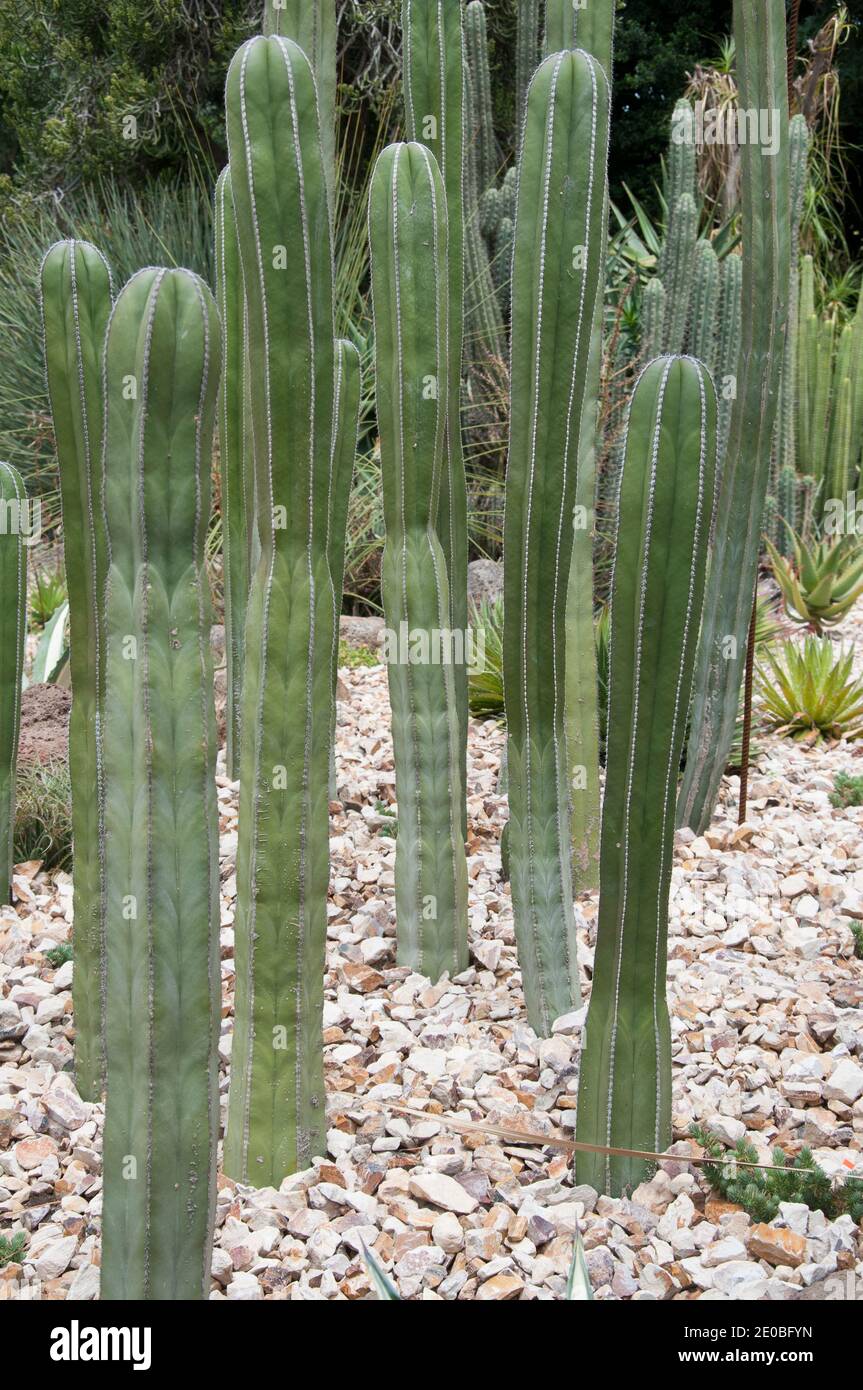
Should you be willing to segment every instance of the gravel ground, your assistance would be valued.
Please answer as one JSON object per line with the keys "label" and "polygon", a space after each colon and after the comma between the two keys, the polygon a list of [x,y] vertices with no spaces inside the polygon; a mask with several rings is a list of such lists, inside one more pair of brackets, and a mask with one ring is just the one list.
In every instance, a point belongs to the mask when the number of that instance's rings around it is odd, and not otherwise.
{"label": "gravel ground", "polygon": [[[829,1174],[863,1173],[863,963],[854,958],[850,921],[863,918],[863,808],[834,810],[827,799],[837,770],[863,768],[848,747],[810,751],[768,736],[751,781],[749,822],[736,828],[737,779],[728,779],[713,826],[704,838],[678,835],[671,905],[668,982],[673,1034],[675,1158],[627,1200],[609,1200],[574,1184],[569,1156],[541,1140],[573,1133],[582,1010],[558,1021],[553,1038],[539,1041],[525,1022],[508,884],[501,883],[499,841],[506,801],[495,791],[503,733],[494,724],[472,723],[470,738],[470,969],[437,985],[395,965],[394,842],[383,810],[395,797],[384,669],[342,670],[337,755],[342,806],[333,816],[325,1043],[329,1104],[328,1154],[276,1190],[251,1191],[220,1176],[211,1298],[356,1299],[371,1296],[361,1248],[368,1244],[406,1299],[562,1299],[576,1227],[580,1228],[597,1299],[863,1297],[863,1238],[848,1216],[834,1221],[787,1203],[770,1225],[755,1225],[744,1211],[717,1199],[684,1158],[698,1149],[686,1135],[696,1119],[729,1145],[746,1134],[766,1162],[775,1142],[793,1154],[806,1142]],[[43,953],[70,935],[71,881],[66,874],[49,880],[33,865],[19,867],[13,907],[0,908],[0,1232],[25,1234],[23,1261],[0,1270],[0,1297],[92,1299],[98,1297],[102,1107],[81,1102],[70,1079],[72,963],[52,970]],[[231,1044],[237,788],[220,776],[223,1099]],[[596,901],[579,901],[579,952],[586,999],[595,940]],[[531,1145],[488,1132],[448,1129],[446,1118],[538,1136]],[[857,612],[842,634],[863,640],[863,613]]]}

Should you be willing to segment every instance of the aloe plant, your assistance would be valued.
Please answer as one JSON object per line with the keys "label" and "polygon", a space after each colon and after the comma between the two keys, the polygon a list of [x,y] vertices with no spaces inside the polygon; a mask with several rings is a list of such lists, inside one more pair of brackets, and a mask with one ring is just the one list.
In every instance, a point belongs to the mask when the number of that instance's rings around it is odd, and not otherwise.
{"label": "aloe plant", "polygon": [[259,561],[252,578],[246,627],[237,872],[235,1028],[224,1162],[229,1176],[258,1185],[274,1185],[324,1151],[322,1021],[328,863],[328,785],[336,599],[329,564],[330,518],[337,508],[332,489],[335,364],[332,249],[325,152],[321,141],[316,86],[309,61],[297,44],[277,36],[258,37],[241,46],[231,62],[226,89],[229,165],[247,302]]}
{"label": "aloe plant", "polygon": [[733,0],[740,108],[773,114],[781,139],[776,152],[751,142],[741,146],[741,185],[743,264],[741,344],[726,454],[723,463],[716,513],[716,535],[696,671],[691,731],[679,808],[679,821],[700,832],[709,823],[733,739],[755,590],[763,510],[767,489],[783,347],[787,324],[790,253],[790,218],[787,73],[785,31],[786,18],[784,0]]}
{"label": "aloe plant", "polygon": [[[465,190],[466,168],[465,127],[467,112],[466,60],[461,0],[404,0],[403,9],[406,114],[409,140],[422,143],[434,154],[444,183],[449,230],[447,272],[449,309],[448,352],[444,375],[447,396],[446,425],[446,465],[441,475],[436,525],[445,558],[449,588],[449,629],[460,643],[466,644],[468,621],[467,584],[468,549],[466,484],[461,428],[461,377],[464,337],[465,256]],[[459,732],[460,793],[464,802],[467,791],[468,672],[465,657],[452,663]],[[462,835],[467,838],[466,803],[461,810]]]}
{"label": "aloe plant", "polygon": [[793,556],[789,560],[780,554],[768,538],[766,542],[774,578],[782,594],[786,613],[793,622],[807,624],[818,636],[827,628],[837,625],[846,616],[863,592],[863,544],[857,535],[847,535],[834,541],[820,540],[809,545],[789,528]]}
{"label": "aloe plant", "polygon": [[188,271],[149,269],[131,278],[114,305],[105,341],[104,507],[107,533],[107,576],[104,601],[103,839],[106,898],[106,1107],[104,1132],[101,1297],[116,1300],[204,1299],[209,1295],[218,1123],[219,914],[218,819],[215,779],[216,736],[210,639],[211,612],[205,553],[210,507],[210,466],[220,364],[219,324],[215,302],[204,284]]}
{"label": "aloe plant", "polygon": [[454,976],[467,966],[467,866],[461,825],[460,736],[452,662],[448,653],[431,647],[447,633],[449,608],[447,570],[435,523],[446,439],[448,314],[446,197],[439,168],[423,144],[391,145],[380,157],[373,176],[369,213],[376,348],[376,374],[386,535],[382,567],[382,586],[388,634],[396,650],[387,653],[398,806],[396,861],[396,906],[399,961],[435,980],[448,970]]}
{"label": "aloe plant", "polygon": [[[602,823],[598,935],[581,1067],[577,1115],[577,1139],[586,1144],[662,1152],[671,1141],[671,1038],[665,991],[668,910],[678,773],[686,728],[704,590],[715,478],[716,404],[712,381],[703,365],[690,358],[662,357],[651,363],[640,376],[631,402],[620,491],[611,609],[606,781]],[[634,1185],[644,1176],[643,1160],[578,1152],[577,1179],[614,1196]]]}
{"label": "aloe plant", "polygon": [[69,239],[52,245],[41,265],[40,280],[47,380],[59,469],[63,520],[64,558],[69,605],[72,701],[69,734],[69,753],[74,847],[73,880],[75,1055],[76,1084],[81,1095],[91,1101],[101,1098],[104,1075],[104,920],[101,806],[101,764],[103,625],[102,601],[107,565],[101,483],[103,418],[102,349],[112,302],[111,276],[105,259],[93,245]]}
{"label": "aloe plant", "polygon": [[854,652],[838,650],[829,639],[810,636],[803,643],[787,640],[777,649],[767,647],[756,669],[756,688],[768,724],[777,733],[811,744],[822,738],[854,740],[863,737],[863,681],[854,675]]}
{"label": "aloe plant", "polygon": [[512,405],[504,548],[504,665],[508,735],[509,822],[507,833],[515,922],[529,1020],[538,1033],[548,1033],[554,1018],[570,1009],[579,992],[572,900],[569,775],[565,720],[565,623],[579,449],[588,395],[591,340],[606,233],[603,219],[610,105],[608,79],[594,58],[578,50],[546,58],[531,84],[520,159],[515,235],[512,311]]}
{"label": "aloe plant", "polygon": [[26,565],[25,532],[26,491],[18,472],[8,463],[0,462],[0,592],[3,596],[0,605],[0,892],[4,901],[8,900],[12,879],[15,793],[24,651],[26,632]]}

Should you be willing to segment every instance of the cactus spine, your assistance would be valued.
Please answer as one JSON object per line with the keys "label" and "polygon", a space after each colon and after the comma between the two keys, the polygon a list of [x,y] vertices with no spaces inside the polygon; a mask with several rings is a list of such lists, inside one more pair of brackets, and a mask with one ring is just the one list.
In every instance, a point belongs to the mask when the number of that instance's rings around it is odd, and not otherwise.
{"label": "cactus spine", "polygon": [[[640,378],[631,403],[618,512],[616,553],[612,589],[606,785],[603,809],[599,928],[578,1096],[578,1141],[662,1152],[671,1141],[671,1039],[665,992],[668,907],[678,772],[686,725],[704,587],[714,485],[717,404],[706,368],[692,359],[667,357],[651,362]],[[642,1160],[578,1153],[576,1178],[614,1196],[636,1185],[645,1174]]]}
{"label": "cactus spine", "polygon": [[[467,583],[468,550],[467,498],[461,428],[461,377],[464,331],[465,259],[465,210],[467,87],[461,0],[405,0],[403,9],[407,127],[410,139],[425,144],[434,154],[444,182],[449,230],[448,281],[449,311],[449,354],[447,367],[446,462],[441,481],[437,529],[445,557],[449,587],[449,629],[461,643],[466,642],[468,622]],[[467,787],[468,674],[465,659],[452,663],[459,728],[460,793],[464,801]],[[463,838],[467,835],[466,804],[461,813]]]}
{"label": "cactus spine", "polygon": [[229,70],[226,92],[229,159],[248,310],[258,530],[261,556],[252,580],[246,629],[237,882],[235,1027],[224,1170],[237,1180],[273,1186],[324,1149],[322,1022],[328,867],[328,785],[335,599],[328,554],[335,372],[331,229],[314,79],[308,59],[293,42],[274,36],[252,38],[236,52]]}
{"label": "cactus spine", "polygon": [[784,2],[780,0],[734,0],[734,29],[738,59],[741,109],[777,113],[780,147],[774,154],[748,142],[741,147],[742,189],[743,300],[745,306],[737,383],[716,513],[716,547],[710,573],[696,673],[691,732],[679,809],[680,821],[701,832],[709,821],[733,741],[754,592],[785,330],[787,326],[790,249],[788,115]]}
{"label": "cactus spine", "polygon": [[336,215],[336,130],[337,88],[337,20],[335,0],[265,0],[263,30],[264,36],[280,36],[297,44],[307,56],[314,75],[318,97],[321,142],[331,214]]}
{"label": "cactus spine", "polygon": [[492,186],[497,175],[499,164],[499,153],[494,127],[488,42],[485,9],[481,0],[471,0],[465,11],[465,29],[467,52],[473,84],[473,99],[476,116],[477,142],[477,164],[481,190],[487,190]]}
{"label": "cactus spine", "polygon": [[101,809],[101,707],[103,639],[101,603],[106,571],[104,520],[100,501],[103,418],[102,349],[112,301],[110,272],[99,250],[85,242],[63,241],[51,247],[43,260],[40,277],[47,380],[59,469],[64,531],[64,558],[70,612],[72,704],[69,734],[69,756],[74,842],[73,905],[75,966],[73,986],[76,1084],[81,1095],[92,1102],[101,1098],[104,1075],[104,920]]}
{"label": "cactus spine", "polygon": [[0,610],[0,771],[0,892],[4,901],[8,901],[12,878],[14,821],[16,796],[16,776],[27,606],[25,537],[28,527],[26,490],[18,473],[10,464],[0,462]]}
{"label": "cactus spine", "polygon": [[448,325],[446,199],[440,173],[427,148],[416,143],[392,146],[380,156],[371,186],[370,211],[377,385],[386,539],[381,570],[388,639],[397,649],[386,652],[392,711],[398,809],[396,888],[399,961],[436,980],[447,970],[453,976],[467,966],[467,869],[461,822],[459,731],[451,661],[436,654],[431,645],[446,631],[449,610],[446,567],[435,524],[446,433]]}
{"label": "cactus spine", "polygon": [[509,820],[508,844],[515,922],[529,1018],[537,1032],[548,1033],[554,1018],[568,1010],[579,993],[572,901],[569,789],[565,726],[565,621],[579,446],[585,413],[591,342],[605,238],[603,219],[609,122],[609,86],[601,66],[590,56],[578,50],[545,59],[531,85],[520,160],[514,255],[512,339],[512,411],[505,522],[503,655],[508,735]]}
{"label": "cactus spine", "polygon": [[220,362],[219,328],[215,303],[203,283],[187,271],[146,270],[133,277],[118,297],[106,334],[104,486],[108,565],[104,607],[105,673],[103,756],[107,974],[106,1007],[107,1098],[104,1137],[104,1195],[101,1293],[103,1300],[202,1299],[209,1294],[218,1122],[218,827],[215,779],[216,737],[209,635],[211,615],[205,556],[211,454]]}
{"label": "cactus spine", "polygon": [[220,389],[219,428],[227,696],[226,721],[226,763],[229,777],[239,779],[244,632],[251,574],[255,562],[254,531],[254,471],[249,402],[248,325],[229,169],[225,168],[217,181],[215,199],[215,252],[218,302],[221,322],[223,374]]}

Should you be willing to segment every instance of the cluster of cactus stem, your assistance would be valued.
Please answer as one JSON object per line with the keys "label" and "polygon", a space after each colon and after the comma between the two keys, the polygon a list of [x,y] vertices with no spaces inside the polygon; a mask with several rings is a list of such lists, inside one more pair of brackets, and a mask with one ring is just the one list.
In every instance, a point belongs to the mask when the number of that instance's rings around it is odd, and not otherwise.
{"label": "cluster of cactus stem", "polygon": [[26,580],[27,501],[24,485],[17,471],[8,463],[0,462],[0,643],[0,893],[4,902],[8,901],[12,881],[14,824],[16,797],[16,775],[20,720],[27,605]]}
{"label": "cluster of cactus stem", "polygon": [[[791,265],[788,154],[743,150],[743,254],[723,257],[698,233],[694,149],[679,143],[668,160],[668,233],[643,305],[646,346],[661,354],[643,370],[632,400],[621,458],[612,592],[606,790],[599,840],[599,746],[591,564],[603,331],[614,0],[584,7],[548,0],[542,37],[538,2],[518,6],[518,165],[501,176],[491,106],[485,12],[480,2],[404,0],[407,142],[384,150],[373,173],[369,217],[385,540],[382,570],[398,806],[395,898],[399,961],[435,979],[468,965],[466,827],[467,509],[460,411],[483,283],[492,287],[482,332],[503,361],[511,323],[511,416],[506,494],[503,643],[513,912],[529,1022],[542,1035],[580,1000],[573,893],[599,884],[601,917],[578,1108],[578,1138],[594,1145],[660,1150],[670,1139],[670,1043],[665,997],[665,944],[677,779],[694,677],[697,695],[681,815],[699,823],[713,806],[715,762],[736,716],[740,665],[717,669],[719,637],[746,638],[769,468]],[[82,1095],[106,1098],[103,1296],[194,1299],[208,1295],[218,1123],[218,849],[209,586],[205,562],[213,428],[218,421],[228,678],[227,769],[240,782],[233,1045],[223,1169],[236,1181],[272,1187],[326,1151],[322,1036],[331,769],[340,605],[361,381],[357,350],[334,331],[335,2],[269,0],[261,34],[234,55],[226,87],[229,164],[216,186],[217,300],[190,271],[148,269],[133,276],[114,303],[106,262],[87,242],[59,242],[41,268],[46,358],[61,481],[72,628],[76,1071]],[[2,523],[24,494],[16,474],[0,464],[0,574],[3,592],[0,697],[0,836],[8,880],[25,602],[23,538]],[[798,453],[824,418],[828,486],[853,486],[860,451],[863,314],[841,343],[835,386],[813,381],[794,423]],[[742,103],[786,112],[782,0],[734,0]],[[578,1157],[579,1180],[617,1192],[641,1178],[640,1162],[601,1154]],[[797,369],[816,368],[820,330],[804,260]],[[706,562],[724,428],[727,439],[712,570]],[[710,377],[737,380],[725,424]]]}

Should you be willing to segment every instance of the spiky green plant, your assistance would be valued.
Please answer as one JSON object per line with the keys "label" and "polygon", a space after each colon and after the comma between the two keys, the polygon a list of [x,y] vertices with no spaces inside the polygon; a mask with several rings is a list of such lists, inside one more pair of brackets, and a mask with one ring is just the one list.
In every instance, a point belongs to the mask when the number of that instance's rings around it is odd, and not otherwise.
{"label": "spiky green plant", "polygon": [[490,600],[484,599],[474,613],[472,624],[475,636],[475,646],[482,655],[482,666],[470,673],[469,688],[471,713],[478,718],[503,718],[505,713],[503,677],[503,604],[501,598]]}
{"label": "spiky green plant", "polygon": [[716,360],[716,383],[718,399],[718,458],[721,471],[726,452],[733,404],[736,397],[738,363],[742,326],[743,303],[742,299],[743,261],[739,255],[730,254],[722,261],[720,269],[720,298]]}
{"label": "spiky green plant", "polygon": [[20,474],[6,462],[0,464],[0,641],[0,899],[8,901],[12,874],[16,776],[24,650],[26,634],[26,558],[25,541],[29,527],[26,492]]}
{"label": "spiky green plant", "polygon": [[863,592],[863,541],[855,534],[849,534],[834,540],[821,539],[810,544],[789,528],[792,556],[789,560],[779,553],[768,538],[766,542],[773,575],[782,595],[787,616],[794,622],[808,625],[813,632],[819,635],[827,628],[837,625],[845,618]]}
{"label": "spiky green plant", "polygon": [[529,87],[540,60],[541,40],[541,0],[519,0],[517,11],[515,86],[516,137],[520,148],[521,131],[527,105]]}
{"label": "spiky green plant", "polygon": [[76,966],[73,985],[76,1083],[81,1095],[91,1101],[101,1097],[104,1066],[104,963],[103,840],[100,802],[104,616],[101,606],[107,566],[101,482],[103,418],[102,350],[112,299],[110,271],[102,254],[89,243],[70,240],[56,243],[44,257],[40,276],[47,379],[59,468],[63,516],[64,556],[69,604],[71,671],[73,699],[69,732],[69,758],[73,805],[74,872],[73,907]]}
{"label": "spiky green plant", "polygon": [[688,192],[681,195],[671,209],[667,237],[664,245],[665,261],[660,272],[667,295],[663,329],[663,351],[676,353],[682,350],[689,323],[690,307],[695,268],[698,222],[698,212],[694,197]]}
{"label": "spiky green plant", "polygon": [[784,522],[793,527],[797,525],[797,489],[791,485],[796,473],[795,419],[797,384],[800,225],[807,181],[810,134],[806,118],[800,113],[792,116],[789,126],[789,154],[791,243],[788,328],[784,345],[774,447],[774,489],[777,505],[777,522],[772,536],[781,554],[787,554],[788,536]]}
{"label": "spiky green plant", "polygon": [[763,512],[768,483],[782,352],[787,321],[790,254],[788,112],[784,0],[735,0],[733,9],[741,109],[774,112],[781,141],[777,151],[751,142],[740,147],[744,309],[736,385],[716,510],[715,542],[696,671],[691,732],[678,814],[681,822],[700,832],[709,823],[734,736],[755,589]]}
{"label": "spiky green plant", "polygon": [[467,868],[461,824],[460,737],[451,654],[446,650],[449,612],[447,569],[435,522],[446,438],[448,314],[446,197],[439,169],[425,145],[393,145],[380,156],[372,184],[369,216],[376,343],[376,372],[386,533],[381,576],[387,627],[386,644],[399,813],[396,858],[396,906],[399,961],[435,980],[447,971],[454,975],[467,966]]}
{"label": "spiky green plant", "polygon": [[696,249],[689,335],[689,342],[692,354],[705,365],[713,375],[716,365],[716,328],[720,281],[719,261],[710,242],[702,239],[697,245]]}
{"label": "spiky green plant", "polygon": [[538,1033],[547,1034],[555,1017],[569,1010],[579,991],[572,906],[569,773],[565,718],[565,627],[580,439],[588,400],[591,338],[605,239],[603,220],[610,103],[607,77],[595,59],[577,50],[545,59],[531,85],[520,160],[515,236],[512,312],[512,410],[504,546],[504,663],[508,734],[509,822],[507,834],[515,923],[529,1019]]}
{"label": "spiky green plant", "polygon": [[853,675],[853,649],[838,650],[829,639],[810,636],[803,643],[787,640],[777,648],[768,647],[756,668],[756,687],[768,725],[777,733],[810,743],[823,739],[853,741],[863,736],[863,681]]}
{"label": "spiky green plant", "polygon": [[[448,222],[448,261],[449,335],[444,377],[446,393],[445,466],[441,475],[435,523],[445,559],[449,590],[449,629],[464,645],[468,623],[467,584],[468,546],[467,523],[467,496],[461,428],[461,375],[464,335],[465,256],[465,189],[466,169],[465,126],[467,110],[466,64],[461,0],[403,0],[406,115],[409,139],[424,144],[435,156],[444,184]],[[452,664],[459,734],[460,789],[463,801],[467,793],[468,673],[464,658]],[[463,839],[467,834],[466,803],[461,812]]]}
{"label": "spiky green plant", "polygon": [[104,1133],[101,1297],[116,1300],[202,1300],[209,1294],[218,1126],[219,909],[218,818],[215,782],[216,735],[210,641],[211,606],[205,559],[211,453],[220,366],[219,318],[211,293],[192,272],[149,269],[134,275],[117,299],[107,330],[105,349],[104,503],[107,541],[107,576],[104,601],[103,844],[106,897],[106,1108]]}
{"label": "spiky green plant", "polygon": [[[618,514],[615,566],[612,585],[606,781],[602,825],[598,935],[579,1086],[576,1138],[585,1143],[662,1152],[671,1141],[671,1038],[665,991],[668,911],[678,773],[685,734],[704,590],[715,479],[716,403],[710,375],[695,359],[664,357],[648,365],[635,388],[629,417]],[[639,1182],[646,1171],[642,1160],[578,1152],[577,1179],[615,1196]]]}
{"label": "spiky green plant", "polygon": [[251,396],[260,559],[252,578],[247,621],[241,740],[241,786],[237,878],[235,1027],[224,1168],[234,1179],[274,1187],[324,1149],[322,1022],[328,867],[328,785],[335,599],[328,554],[328,519],[331,514],[335,363],[331,226],[314,78],[307,58],[294,42],[275,36],[251,38],[233,57],[226,92],[230,172],[249,318]]}
{"label": "spiky green plant", "polygon": [[340,648],[338,619],[343,595],[349,502],[354,471],[362,387],[362,372],[360,355],[354,344],[339,338],[336,342],[336,374],[333,413],[333,435],[327,546],[335,603],[335,635],[332,658],[332,698],[330,752],[330,796],[336,798],[335,760],[336,694]]}

